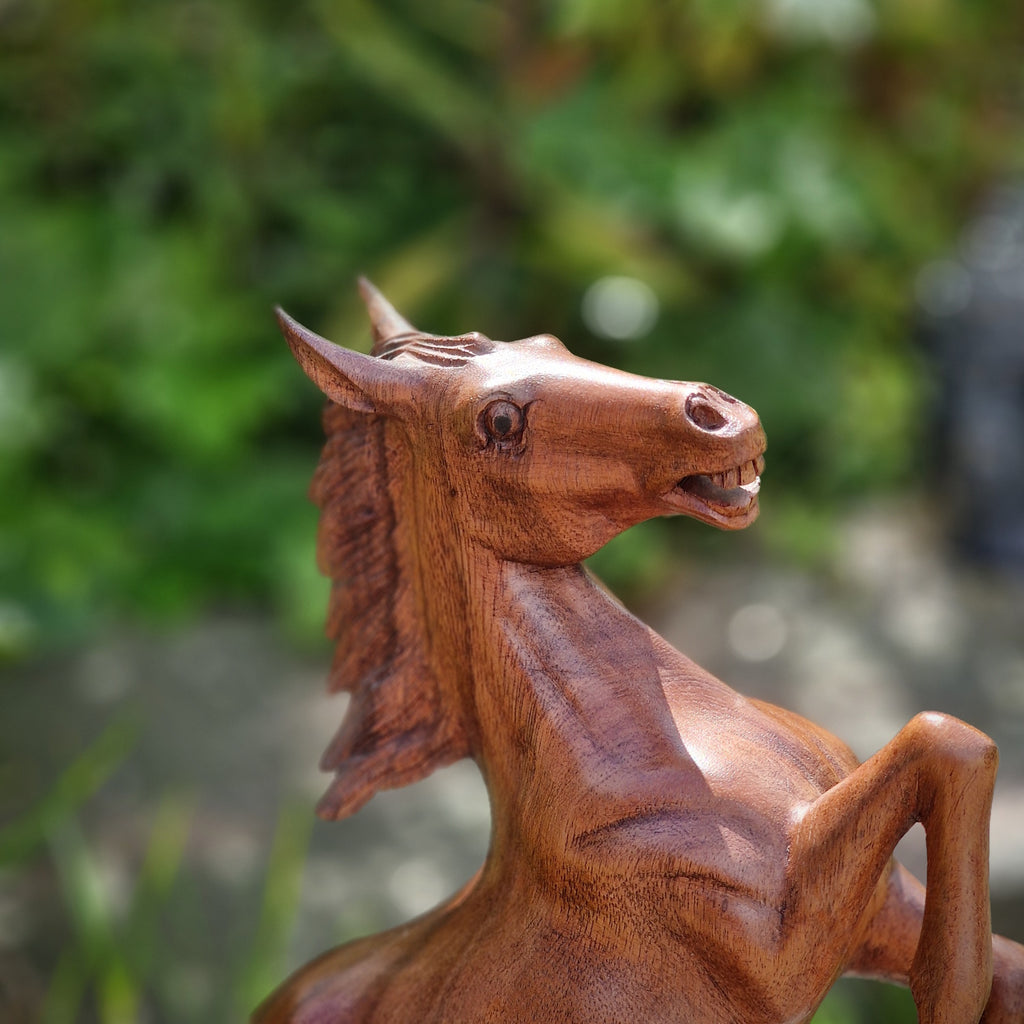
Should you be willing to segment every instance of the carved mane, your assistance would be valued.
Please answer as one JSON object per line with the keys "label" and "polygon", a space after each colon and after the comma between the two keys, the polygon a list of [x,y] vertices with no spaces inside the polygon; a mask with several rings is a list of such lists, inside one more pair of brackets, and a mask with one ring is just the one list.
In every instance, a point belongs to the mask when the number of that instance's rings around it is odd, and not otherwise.
{"label": "carved mane", "polygon": [[[328,689],[349,691],[352,697],[341,726],[321,760],[321,769],[335,772],[335,778],[316,808],[322,818],[337,819],[355,812],[380,789],[407,785],[470,753],[467,733],[446,689],[435,676],[424,656],[422,628],[411,584],[407,534],[396,499],[407,454],[393,439],[386,419],[329,403],[322,416],[327,439],[310,488],[310,497],[321,509],[318,537],[318,566],[333,581],[325,631],[336,643]],[[372,355],[391,360],[402,354],[435,365],[455,368],[498,344],[477,333],[444,339],[412,331],[385,339],[377,333]]]}

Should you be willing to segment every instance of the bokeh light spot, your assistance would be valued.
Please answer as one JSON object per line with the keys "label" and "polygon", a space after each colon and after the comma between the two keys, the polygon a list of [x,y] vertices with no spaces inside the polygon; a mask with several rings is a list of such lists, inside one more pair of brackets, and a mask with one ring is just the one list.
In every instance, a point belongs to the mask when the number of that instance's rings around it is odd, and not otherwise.
{"label": "bokeh light spot", "polygon": [[588,328],[598,336],[621,341],[632,340],[646,335],[655,324],[659,313],[659,302],[652,289],[642,281],[628,276],[606,276],[595,281],[585,292],[582,302],[582,316]]}

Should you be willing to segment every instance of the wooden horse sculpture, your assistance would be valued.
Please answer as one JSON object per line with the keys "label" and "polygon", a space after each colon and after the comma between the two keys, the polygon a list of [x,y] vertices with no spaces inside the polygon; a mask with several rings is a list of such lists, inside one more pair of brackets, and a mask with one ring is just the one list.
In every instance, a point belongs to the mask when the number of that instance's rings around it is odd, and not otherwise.
{"label": "wooden horse sculpture", "polygon": [[[489,852],[480,873],[450,900],[402,927],[339,947],[298,971],[255,1011],[257,1024],[473,1024],[487,1022],[622,1024],[793,1024],[807,1020],[843,971],[910,984],[922,1023],[1024,1022],[1024,947],[990,935],[987,828],[998,754],[988,737],[945,714],[920,714],[863,765],[838,739],[792,713],[739,695],[681,654],[607,595],[578,563],[619,532],[649,517],[682,514],[731,530],[754,520],[765,439],[755,411],[709,385],[646,379],[577,359],[550,335],[502,344],[476,333],[443,338],[415,330],[366,282],[361,283],[376,336],[372,357],[337,347],[280,313],[281,326],[301,366],[332,402],[326,413],[327,443],[311,491],[322,510],[319,555],[333,581],[328,633],[338,641],[331,682],[353,694],[345,721],[322,761],[336,775],[318,810],[327,819],[350,815],[381,788],[405,785],[462,756],[476,759],[486,782],[494,818]],[[896,842],[917,821],[927,830],[927,890],[891,858]]]}

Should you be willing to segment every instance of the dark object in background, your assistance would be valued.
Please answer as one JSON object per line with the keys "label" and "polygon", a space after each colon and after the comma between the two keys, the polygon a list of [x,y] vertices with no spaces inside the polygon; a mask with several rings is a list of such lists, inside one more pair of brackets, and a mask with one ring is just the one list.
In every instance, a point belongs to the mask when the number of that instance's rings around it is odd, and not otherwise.
{"label": "dark object in background", "polygon": [[977,218],[966,228],[957,258],[936,261],[922,269],[916,290],[924,316],[922,333],[938,372],[937,421],[940,484],[952,516],[953,540],[963,555],[974,562],[1024,576],[1024,184],[1000,189],[992,195]]}

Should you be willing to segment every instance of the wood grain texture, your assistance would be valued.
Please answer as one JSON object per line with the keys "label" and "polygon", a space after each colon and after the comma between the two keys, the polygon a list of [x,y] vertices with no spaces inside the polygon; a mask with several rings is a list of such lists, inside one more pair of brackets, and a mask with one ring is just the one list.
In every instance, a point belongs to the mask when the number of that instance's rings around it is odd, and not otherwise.
{"label": "wood grain texture", "polygon": [[[579,359],[548,335],[502,344],[475,333],[447,339],[417,331],[363,281],[376,341],[370,357],[337,347],[280,313],[281,328],[306,372],[331,401],[325,421],[329,437],[311,492],[321,508],[320,566],[334,580],[328,629],[338,644],[331,684],[353,693],[345,721],[322,762],[336,777],[318,809],[326,817],[349,815],[381,788],[404,785],[463,755],[476,759],[488,787],[493,820],[490,850],[480,873],[454,898],[401,928],[341,946],[296,972],[254,1013],[255,1024],[553,1022],[787,1024],[808,1020],[835,979],[845,971],[910,985],[922,1023],[1024,1023],[1024,947],[990,935],[987,829],[998,754],[986,735],[936,712],[919,715],[863,765],[837,738],[793,713],[742,697],[681,654],[607,595],[579,564],[617,533],[653,516],[684,514],[730,530],[754,520],[765,439],[755,411],[709,385],[643,379]],[[896,842],[919,820],[927,833],[927,891],[891,858]]]}

